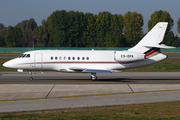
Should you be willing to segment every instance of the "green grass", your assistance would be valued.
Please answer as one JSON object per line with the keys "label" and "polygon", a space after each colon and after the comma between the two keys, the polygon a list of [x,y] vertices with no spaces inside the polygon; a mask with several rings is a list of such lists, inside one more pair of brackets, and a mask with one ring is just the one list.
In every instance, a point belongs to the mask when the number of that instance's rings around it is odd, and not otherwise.
{"label": "green grass", "polygon": [[0,71],[16,71],[16,69],[14,69],[6,68],[2,66],[4,62],[8,61],[10,59],[0,59]]}
{"label": "green grass", "polygon": [[21,55],[23,53],[21,52],[0,52],[0,55]]}
{"label": "green grass", "polygon": [[178,52],[173,52],[175,53],[171,52],[173,53],[162,53],[169,56],[180,56],[180,53]]}
{"label": "green grass", "polygon": [[143,104],[125,105],[110,106],[96,107],[77,108],[69,109],[50,110],[38,111],[23,112],[9,113],[1,113],[0,115],[0,119],[10,120],[11,119],[15,120],[32,119],[45,120],[43,119],[60,120],[125,120],[123,119],[130,120],[175,120],[180,119],[180,101],[176,101],[178,102],[172,102],[152,103]]}
{"label": "green grass", "polygon": [[141,67],[134,68],[132,69],[128,69],[124,71],[180,71],[180,59],[166,59],[157,63]]}

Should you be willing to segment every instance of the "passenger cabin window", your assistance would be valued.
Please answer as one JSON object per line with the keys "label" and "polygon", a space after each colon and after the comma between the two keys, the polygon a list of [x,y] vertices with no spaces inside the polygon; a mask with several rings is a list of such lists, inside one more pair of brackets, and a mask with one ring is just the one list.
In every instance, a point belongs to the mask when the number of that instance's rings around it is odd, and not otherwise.
{"label": "passenger cabin window", "polygon": [[[28,57],[26,58],[30,57],[30,54],[23,54],[19,56],[19,58],[23,57],[21,58],[26,57]],[[58,60],[58,57],[54,57],[54,59],[52,55],[50,58],[52,61],[53,59]],[[74,57],[70,58],[72,57],[67,57],[68,60],[72,60],[70,59],[75,60],[76,58]],[[82,60],[89,60],[89,57],[82,57]],[[59,60],[63,60],[61,59],[66,60],[66,57],[59,57]],[[80,57],[77,57],[77,61],[78,60],[80,60]]]}

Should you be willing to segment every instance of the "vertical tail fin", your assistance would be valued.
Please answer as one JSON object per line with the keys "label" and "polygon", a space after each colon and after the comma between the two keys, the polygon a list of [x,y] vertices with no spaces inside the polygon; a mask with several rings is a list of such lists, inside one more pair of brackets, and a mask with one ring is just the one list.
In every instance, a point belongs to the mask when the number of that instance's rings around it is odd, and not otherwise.
{"label": "vertical tail fin", "polygon": [[160,44],[163,40],[165,33],[168,23],[166,22],[160,22],[156,24],[147,34],[138,44],[128,50],[129,51],[131,51],[141,53],[147,54],[148,50],[149,52],[153,49],[156,49],[157,52],[157,49],[164,48],[173,48],[173,47],[162,45],[164,44]]}

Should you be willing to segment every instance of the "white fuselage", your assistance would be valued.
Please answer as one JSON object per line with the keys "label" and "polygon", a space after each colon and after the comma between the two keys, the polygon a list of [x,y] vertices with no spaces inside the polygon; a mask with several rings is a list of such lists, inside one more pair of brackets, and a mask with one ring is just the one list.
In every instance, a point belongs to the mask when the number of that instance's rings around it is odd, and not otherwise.
{"label": "white fuselage", "polygon": [[39,50],[26,52],[22,54],[19,58],[16,58],[7,62],[2,65],[5,67],[12,68],[16,68],[20,72],[22,72],[24,68],[25,69],[30,71],[30,80],[32,80],[32,70],[52,70],[64,72],[82,72],[87,73],[87,72],[91,73],[91,77],[92,81],[97,79],[96,74],[98,72],[109,73],[114,72],[118,72],[124,69],[125,69],[142,66],[155,63],[164,59],[168,57],[160,52],[161,47],[162,48],[164,49],[169,48],[174,48],[160,43],[163,41],[163,40],[168,23],[166,22],[159,22],[144,36],[142,40],[132,48],[126,51],[116,51],[84,50]]}
{"label": "white fuselage", "polygon": [[[32,70],[52,70],[66,72],[82,72],[75,69],[78,68],[84,69],[103,70],[120,70],[130,68],[137,67],[154,63],[162,60],[166,58],[167,56],[160,53],[151,57],[142,59],[136,59],[131,61],[127,60],[129,59],[135,54],[130,52],[125,55],[123,54],[129,51],[109,51],[91,50],[34,50],[36,51],[31,51],[23,53],[25,55],[30,55],[27,57],[21,57],[13,59],[3,64],[3,66],[11,68],[21,69]],[[122,56],[124,60],[122,60],[123,62],[116,60],[116,53],[118,52],[118,55]],[[126,62],[126,58],[127,62]]]}

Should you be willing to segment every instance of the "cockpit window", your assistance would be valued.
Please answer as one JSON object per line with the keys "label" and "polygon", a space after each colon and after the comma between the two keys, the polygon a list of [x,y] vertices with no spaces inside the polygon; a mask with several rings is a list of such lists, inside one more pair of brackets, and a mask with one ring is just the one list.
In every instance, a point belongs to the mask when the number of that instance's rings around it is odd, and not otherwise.
{"label": "cockpit window", "polygon": [[23,58],[27,55],[25,54],[21,57]]}
{"label": "cockpit window", "polygon": [[20,58],[25,58],[23,57],[29,58],[30,56],[30,54],[23,54],[18,57]]}
{"label": "cockpit window", "polygon": [[20,58],[25,54],[22,54],[18,57]]}
{"label": "cockpit window", "polygon": [[30,56],[30,54],[27,54],[26,57],[29,58]]}

